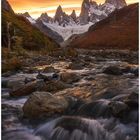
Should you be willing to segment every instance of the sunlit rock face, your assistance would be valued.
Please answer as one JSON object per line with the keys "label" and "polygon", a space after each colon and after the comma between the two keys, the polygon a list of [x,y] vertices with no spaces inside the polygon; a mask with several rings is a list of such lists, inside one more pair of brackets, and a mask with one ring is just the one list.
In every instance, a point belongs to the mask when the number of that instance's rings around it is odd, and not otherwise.
{"label": "sunlit rock face", "polygon": [[81,118],[75,117],[61,117],[44,125],[38,129],[35,133],[35,135],[40,136],[42,139],[47,140],[119,140],[117,139],[124,140],[131,140],[136,138],[135,134],[133,135],[132,133],[137,130],[135,129],[136,125],[128,124],[130,125],[126,126],[118,122],[117,122],[113,124],[111,123],[115,120],[113,119],[107,120],[103,119],[99,120],[94,120]]}
{"label": "sunlit rock face", "polygon": [[84,0],[82,4],[80,18],[80,22],[83,24],[87,24],[89,21],[89,12],[90,4],[89,0]]}
{"label": "sunlit rock face", "polygon": [[94,1],[84,0],[82,4],[80,18],[80,23],[83,24],[88,24],[86,23],[91,22],[95,23],[103,19],[109,15],[107,14],[109,14],[115,10],[115,9],[119,9],[127,5],[125,1],[126,0],[106,0],[106,2],[104,4],[100,5],[99,5]]}

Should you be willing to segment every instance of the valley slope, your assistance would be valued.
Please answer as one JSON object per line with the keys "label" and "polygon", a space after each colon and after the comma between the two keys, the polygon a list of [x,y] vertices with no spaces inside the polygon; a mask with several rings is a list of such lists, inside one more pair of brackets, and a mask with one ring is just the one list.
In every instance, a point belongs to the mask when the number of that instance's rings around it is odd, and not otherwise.
{"label": "valley slope", "polygon": [[18,37],[19,40],[19,37],[21,42],[23,42],[20,44],[23,48],[31,50],[40,50],[42,49],[51,50],[57,47],[59,47],[59,45],[49,37],[44,34],[38,29],[31,24],[27,19],[22,16],[15,14],[8,2],[6,0],[2,0],[2,45],[3,47],[7,47],[8,45],[8,38],[10,38],[11,43],[11,47],[12,47],[16,44],[12,44]]}
{"label": "valley slope", "polygon": [[139,7],[137,3],[125,7],[119,10],[116,10],[105,19],[97,23],[89,28],[88,32],[87,32],[83,34],[72,37],[69,40],[70,43],[67,45],[74,48],[93,49],[123,49],[138,50],[138,7]]}

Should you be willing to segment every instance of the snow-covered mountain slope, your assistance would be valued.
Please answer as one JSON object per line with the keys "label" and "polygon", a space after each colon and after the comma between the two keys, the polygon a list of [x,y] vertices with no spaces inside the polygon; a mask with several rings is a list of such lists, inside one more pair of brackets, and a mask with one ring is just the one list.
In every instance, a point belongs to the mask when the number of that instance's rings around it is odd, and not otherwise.
{"label": "snow-covered mountain slope", "polygon": [[29,22],[33,24],[37,23],[36,22],[32,17],[26,17],[26,20],[27,18]]}
{"label": "snow-covered mountain slope", "polygon": [[[27,12],[22,15],[27,18],[32,24],[36,24],[37,27],[41,29],[41,31],[45,32],[45,34],[49,34],[48,33],[48,31],[52,30],[51,35],[50,35],[53,39],[53,35],[55,32],[55,41],[58,35],[60,35],[59,40],[57,40],[57,42],[59,41],[66,40],[71,36],[74,34],[81,34],[87,31],[90,26],[108,17],[108,15],[112,13],[115,9],[119,9],[125,6],[126,6],[126,4],[125,0],[106,0],[104,4],[102,4],[98,5],[95,1],[91,0],[83,0],[83,2],[81,8],[81,12],[78,18],[76,15],[75,10],[73,10],[71,15],[67,15],[63,10],[60,4],[56,10],[56,13],[54,17],[53,18],[48,16],[48,15],[46,12],[42,14],[41,15],[36,21],[32,19],[30,15]],[[39,23],[41,23],[41,27],[40,25]],[[50,28],[50,30],[48,29],[49,28]],[[47,33],[46,32],[47,30]]]}
{"label": "snow-covered mountain slope", "polygon": [[60,26],[56,23],[52,24],[53,23],[49,23],[43,22],[43,24],[50,28],[52,30],[58,33],[62,36],[64,40],[66,40],[74,34],[80,34],[85,32],[88,31],[89,27],[92,25],[94,24],[90,22],[91,23],[81,26],[83,25],[75,25],[75,24],[71,26],[70,25],[65,27]]}

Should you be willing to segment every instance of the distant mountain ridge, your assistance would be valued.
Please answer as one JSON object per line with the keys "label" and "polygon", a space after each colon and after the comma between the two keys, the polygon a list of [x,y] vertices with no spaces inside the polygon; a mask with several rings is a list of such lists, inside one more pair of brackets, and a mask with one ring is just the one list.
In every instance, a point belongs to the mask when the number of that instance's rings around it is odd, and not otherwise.
{"label": "distant mountain ridge", "polygon": [[115,9],[119,9],[122,8],[127,5],[125,1],[126,0],[106,0],[104,4],[100,4],[98,5],[95,1],[89,0],[83,0],[83,2],[81,8],[81,12],[78,18],[74,9],[70,15],[69,15],[64,12],[60,4],[56,10],[55,16],[53,18],[48,16],[47,12],[41,14],[41,15],[38,19],[34,20],[27,12],[24,14],[21,15],[27,18],[30,22],[32,24],[39,29],[39,30],[47,35],[53,39],[58,43],[61,43],[66,40],[72,35],[76,34],[80,34],[86,32],[91,25],[96,23],[108,17],[108,15],[112,13]]}
{"label": "distant mountain ridge", "polygon": [[80,35],[75,35],[69,39],[68,43],[66,44],[70,47],[85,49],[119,49],[138,50],[138,10],[139,6],[137,2],[136,4],[134,4],[130,5],[118,10],[116,10],[105,19],[91,26],[88,31]]}
{"label": "distant mountain ridge", "polygon": [[[81,8],[81,12],[79,17],[76,16],[75,10],[73,10],[71,15],[67,15],[63,10],[60,4],[56,10],[56,12],[54,18],[49,17],[47,14],[47,13],[42,14],[37,20],[42,20],[43,22],[50,23],[57,23],[59,25],[64,27],[68,25],[78,24],[82,25],[89,24],[87,23],[91,22],[95,23],[105,18],[112,12],[116,9],[119,9],[127,5],[125,1],[126,0],[106,0],[104,4],[100,5],[102,4],[98,5],[95,1],[89,0],[83,0],[83,2]],[[41,16],[45,14],[47,16]]]}

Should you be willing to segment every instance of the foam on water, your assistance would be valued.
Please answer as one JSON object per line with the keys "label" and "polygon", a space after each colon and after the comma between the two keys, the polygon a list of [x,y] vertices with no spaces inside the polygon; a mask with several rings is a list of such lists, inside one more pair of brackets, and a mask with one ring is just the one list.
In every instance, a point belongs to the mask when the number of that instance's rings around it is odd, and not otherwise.
{"label": "foam on water", "polygon": [[137,124],[133,123],[134,124],[123,124],[118,121],[115,121],[115,119],[105,119],[101,120],[87,119],[75,117],[61,117],[46,124],[42,126],[38,129],[35,131],[35,135],[41,136],[43,139],[44,140],[119,140],[133,140],[136,138],[137,134]]}

